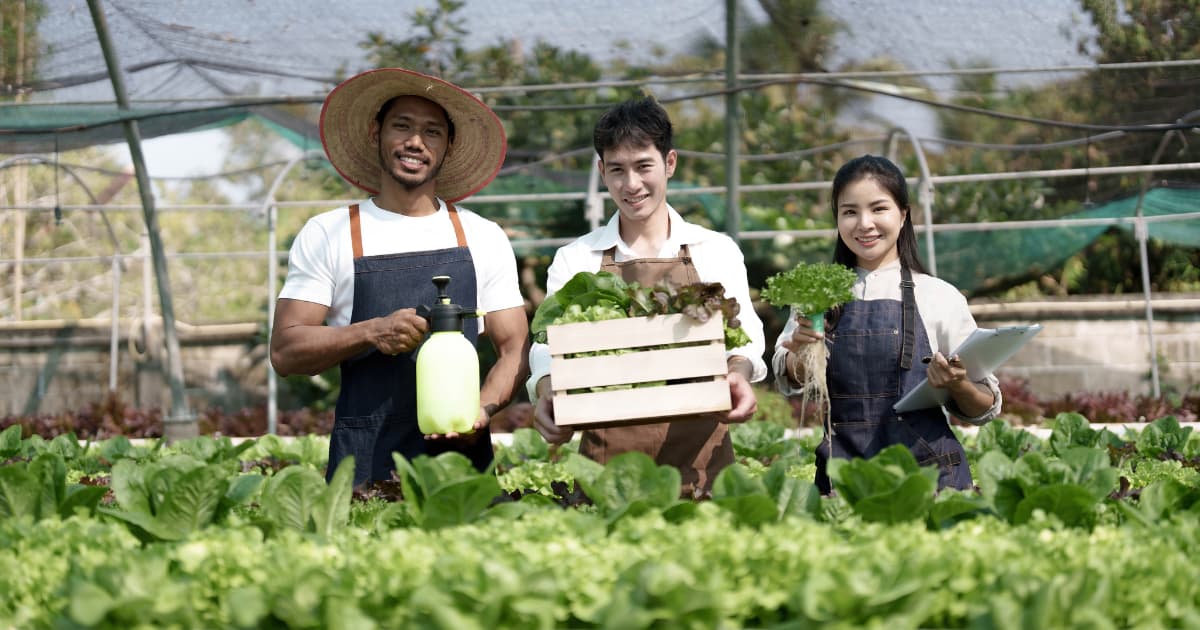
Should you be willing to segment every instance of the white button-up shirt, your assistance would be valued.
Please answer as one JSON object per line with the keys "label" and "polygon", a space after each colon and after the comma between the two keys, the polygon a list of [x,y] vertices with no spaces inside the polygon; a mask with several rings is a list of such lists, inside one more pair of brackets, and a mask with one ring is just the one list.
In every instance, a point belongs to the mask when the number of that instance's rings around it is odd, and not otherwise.
{"label": "white button-up shirt", "polygon": [[[947,354],[955,349],[978,327],[962,294],[950,284],[933,276],[914,272],[913,277],[916,306],[924,325],[931,352]],[[900,301],[902,297],[900,285],[901,275],[901,264],[897,261],[874,271],[856,267],[857,279],[852,289],[855,300],[875,300],[884,299]],[[802,390],[792,387],[787,377],[785,360],[788,351],[781,343],[790,339],[797,324],[794,309],[776,343],[772,363],[779,391],[790,396],[802,394]],[[971,417],[962,413],[951,398],[946,409],[955,416],[971,424],[983,424],[997,416],[1000,411],[1002,400],[996,376],[989,374],[980,382],[992,391],[994,399],[992,407],[979,416]]]}
{"label": "white button-up shirt", "polygon": [[[763,328],[751,302],[743,254],[734,240],[724,234],[684,221],[677,211],[668,206],[670,232],[656,257],[673,258],[677,256],[681,245],[688,245],[693,264],[702,283],[721,282],[726,296],[735,299],[739,305],[738,320],[751,341],[747,345],[727,351],[727,356],[743,356],[752,364],[752,382],[762,381],[766,376],[767,368],[764,360],[765,344]],[[579,271],[596,272],[600,270],[603,252],[615,246],[614,261],[619,262],[640,257],[619,237],[619,212],[605,225],[558,249],[548,271],[547,300]],[[533,343],[530,352],[530,376],[527,383],[530,400],[536,400],[537,381],[550,373],[551,356],[547,344]]]}

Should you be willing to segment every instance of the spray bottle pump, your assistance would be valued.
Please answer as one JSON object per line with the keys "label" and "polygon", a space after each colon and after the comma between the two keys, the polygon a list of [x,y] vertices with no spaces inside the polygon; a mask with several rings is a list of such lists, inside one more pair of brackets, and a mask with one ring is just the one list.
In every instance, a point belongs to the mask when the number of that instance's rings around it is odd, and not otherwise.
{"label": "spray bottle pump", "polygon": [[419,305],[416,312],[430,322],[430,335],[418,351],[416,366],[418,426],[423,434],[470,433],[479,414],[479,370],[478,357],[475,347],[463,334],[463,318],[480,316],[477,311],[469,310],[460,305],[452,303],[445,290],[451,280],[450,276],[436,276],[431,279],[439,292],[435,305]]}

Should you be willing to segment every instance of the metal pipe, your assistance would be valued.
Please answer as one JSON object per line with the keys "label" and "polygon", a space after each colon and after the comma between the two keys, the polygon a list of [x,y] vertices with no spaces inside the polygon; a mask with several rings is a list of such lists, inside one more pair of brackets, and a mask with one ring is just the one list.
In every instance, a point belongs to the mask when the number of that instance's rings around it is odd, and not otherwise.
{"label": "metal pipe", "polygon": [[[155,200],[144,158],[138,125],[135,120],[124,120],[122,124],[131,155],[143,207],[143,212],[153,258],[162,314],[164,338],[167,352],[167,376],[171,393],[171,413],[164,420],[164,437],[169,440],[191,437],[198,433],[198,424],[186,401],[180,345],[175,329],[173,301],[171,296],[169,278],[155,211]],[[105,15],[99,0],[88,0],[88,4],[118,105],[122,113],[130,110],[121,68],[109,34]]]}
{"label": "metal pipe", "polygon": [[[933,225],[931,230],[938,233],[991,231],[1007,229],[1060,228],[1136,224],[1134,217],[1114,217],[1110,218],[1057,219],[941,224]],[[742,231],[739,236],[740,240],[763,240],[783,236],[828,238],[836,235],[836,229],[799,229],[795,230],[764,230]],[[244,251],[211,253],[206,252],[168,254],[169,259],[257,258],[262,256],[262,252]],[[557,247],[572,241],[574,237],[512,239],[513,248]],[[82,256],[78,257],[55,257],[26,259],[26,263],[32,265],[92,262],[109,260],[111,256]],[[1200,218],[1200,211],[1168,215],[1143,217],[1143,221],[1148,224],[1164,222],[1175,222]],[[146,260],[148,256],[135,252],[122,258]],[[14,260],[0,258],[0,264],[12,264]],[[926,226],[919,226],[918,230],[924,230]]]}
{"label": "metal pipe", "polygon": [[275,202],[275,196],[284,179],[297,164],[309,160],[322,159],[325,155],[320,151],[310,150],[290,160],[275,177],[264,198],[260,211],[266,217],[268,229],[268,247],[267,346],[268,350],[267,373],[268,390],[267,407],[267,432],[274,435],[277,431],[277,422],[278,410],[277,401],[278,377],[270,361],[270,346],[274,320],[278,266],[277,241],[277,206]]}
{"label": "metal pipe", "polygon": [[[932,207],[934,191],[933,186],[933,181],[921,143],[918,137],[905,127],[898,127],[889,130],[885,146],[888,158],[894,162],[897,148],[896,139],[901,134],[907,137],[912,145],[917,158],[920,177],[918,184],[918,202],[922,205],[924,227],[929,228],[933,227],[932,214]],[[924,234],[926,238],[927,262],[930,275],[937,277],[937,266],[934,239],[934,230],[925,228]]]}
{"label": "metal pipe", "polygon": [[600,169],[598,164],[593,164],[589,171],[589,175],[585,200],[585,217],[589,226],[589,230],[594,230],[598,228],[603,218],[604,208],[604,196],[600,190],[599,182],[600,178]]}
{"label": "metal pipe", "polygon": [[725,107],[726,127],[725,150],[726,188],[727,208],[725,226],[725,232],[736,240],[740,231],[740,169],[739,164],[740,142],[738,75],[740,63],[740,36],[738,26],[738,0],[726,0],[726,38],[725,55],[726,59],[725,84],[726,90]]}
{"label": "metal pipe", "polygon": [[[1182,163],[1045,170],[930,176],[929,180],[932,185],[958,183],[1087,176],[1189,171],[1200,170],[1200,162]],[[471,196],[472,205],[529,201],[586,201],[588,192],[575,192],[491,195]],[[827,190],[831,184],[828,180],[790,183],[740,185],[739,190],[746,193],[769,192],[787,192],[809,190]],[[259,209],[262,204],[162,204],[156,209],[163,212],[178,211],[196,212],[207,211],[242,211]],[[347,204],[345,199],[303,201],[280,201],[275,204],[279,209],[326,207],[334,207]],[[671,189],[671,196],[688,196],[725,193],[727,189],[723,185]],[[109,212],[139,210],[140,206],[114,205],[62,205],[62,211],[90,210]],[[1,207],[0,210],[53,211],[52,207],[41,205],[14,205]],[[600,192],[600,197],[608,197],[607,192]]]}
{"label": "metal pipe", "polygon": [[[1135,210],[1136,223],[1135,232],[1139,248],[1139,258],[1145,306],[1145,314],[1148,340],[1152,393],[1155,398],[1161,395],[1156,346],[1153,335],[1153,309],[1151,297],[1148,254],[1147,250],[1148,230],[1144,215],[1144,200],[1149,188],[1149,174],[1143,176]],[[1151,160],[1151,164],[1157,164],[1161,158],[1172,137],[1180,133],[1177,131],[1167,131],[1163,136]],[[1200,118],[1200,110],[1193,110],[1176,121],[1178,125]]]}
{"label": "metal pipe", "polygon": [[116,394],[118,382],[118,349],[119,327],[120,297],[120,287],[122,263],[119,253],[112,257],[111,270],[113,278],[112,283],[112,299],[110,333],[109,391]]}

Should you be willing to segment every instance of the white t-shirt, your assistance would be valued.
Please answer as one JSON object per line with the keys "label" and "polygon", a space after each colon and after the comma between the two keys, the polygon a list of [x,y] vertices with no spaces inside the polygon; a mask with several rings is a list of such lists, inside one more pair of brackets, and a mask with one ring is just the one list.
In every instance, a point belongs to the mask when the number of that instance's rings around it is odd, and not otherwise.
{"label": "white t-shirt", "polygon": [[[347,206],[311,217],[298,234],[291,248],[288,261],[288,275],[279,297],[307,301],[330,307],[325,323],[331,326],[344,326],[351,322],[354,290],[353,255]],[[478,296],[477,308],[490,312],[523,306],[524,302],[519,289],[515,256],[507,235],[499,225],[471,211],[456,206],[475,268]],[[439,209],[429,216],[411,217],[381,209],[369,199],[359,203],[363,256],[371,256],[426,251],[457,247],[457,240],[445,203],[439,200]],[[481,318],[479,322],[481,333],[485,321]]]}
{"label": "white t-shirt", "polygon": [[[743,254],[735,241],[726,235],[685,221],[672,207],[668,206],[670,233],[656,257],[675,258],[682,244],[688,245],[696,272],[702,282],[721,282],[727,297],[734,298],[739,304],[738,320],[750,340],[749,344],[727,351],[727,356],[735,355],[744,357],[752,363],[751,383],[766,378],[767,369],[763,356],[765,349],[763,326],[751,302]],[[601,268],[603,252],[615,246],[614,261],[619,262],[639,257],[619,236],[619,212],[606,225],[559,248],[548,271],[547,284],[547,299],[580,271],[597,272]],[[536,383],[550,372],[551,355],[547,345],[533,342],[530,353],[530,376],[527,382],[527,390],[531,400],[536,400]]]}
{"label": "white t-shirt", "polygon": [[[978,327],[962,294],[952,285],[936,277],[914,272],[913,277],[916,305],[924,326],[931,352],[952,352]],[[897,261],[874,271],[856,267],[857,279],[852,289],[855,300],[878,300],[883,299],[901,301],[901,264]],[[786,395],[799,395],[801,390],[792,387],[787,378],[785,362],[787,351],[781,343],[790,339],[797,325],[794,309],[776,341],[772,364],[778,389]],[[989,373],[981,382],[993,391],[994,403],[991,409],[976,417],[965,416],[954,406],[953,399],[949,404],[955,416],[973,424],[982,424],[998,415],[1002,402],[997,378]]]}

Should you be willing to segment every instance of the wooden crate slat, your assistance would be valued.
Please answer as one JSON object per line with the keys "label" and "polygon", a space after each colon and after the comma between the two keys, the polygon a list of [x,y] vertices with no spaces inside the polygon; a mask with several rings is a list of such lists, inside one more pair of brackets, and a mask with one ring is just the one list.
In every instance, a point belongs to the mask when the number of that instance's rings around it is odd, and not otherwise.
{"label": "wooden crate slat", "polygon": [[547,326],[548,344],[553,355],[560,355],[591,351],[704,341],[723,338],[724,330],[723,317],[713,317],[703,324],[683,314],[665,315]]}
{"label": "wooden crate slat", "polygon": [[731,408],[729,385],[723,378],[715,381],[568,395],[556,392],[554,399],[555,422],[560,426],[583,428],[617,424],[630,419],[664,417],[668,415],[693,414],[727,410]]}
{"label": "wooden crate slat", "polygon": [[723,375],[727,373],[724,343],[714,343],[704,345],[657,350],[650,350],[627,354],[572,358],[553,357],[551,362],[552,384],[556,391],[580,388]]}

